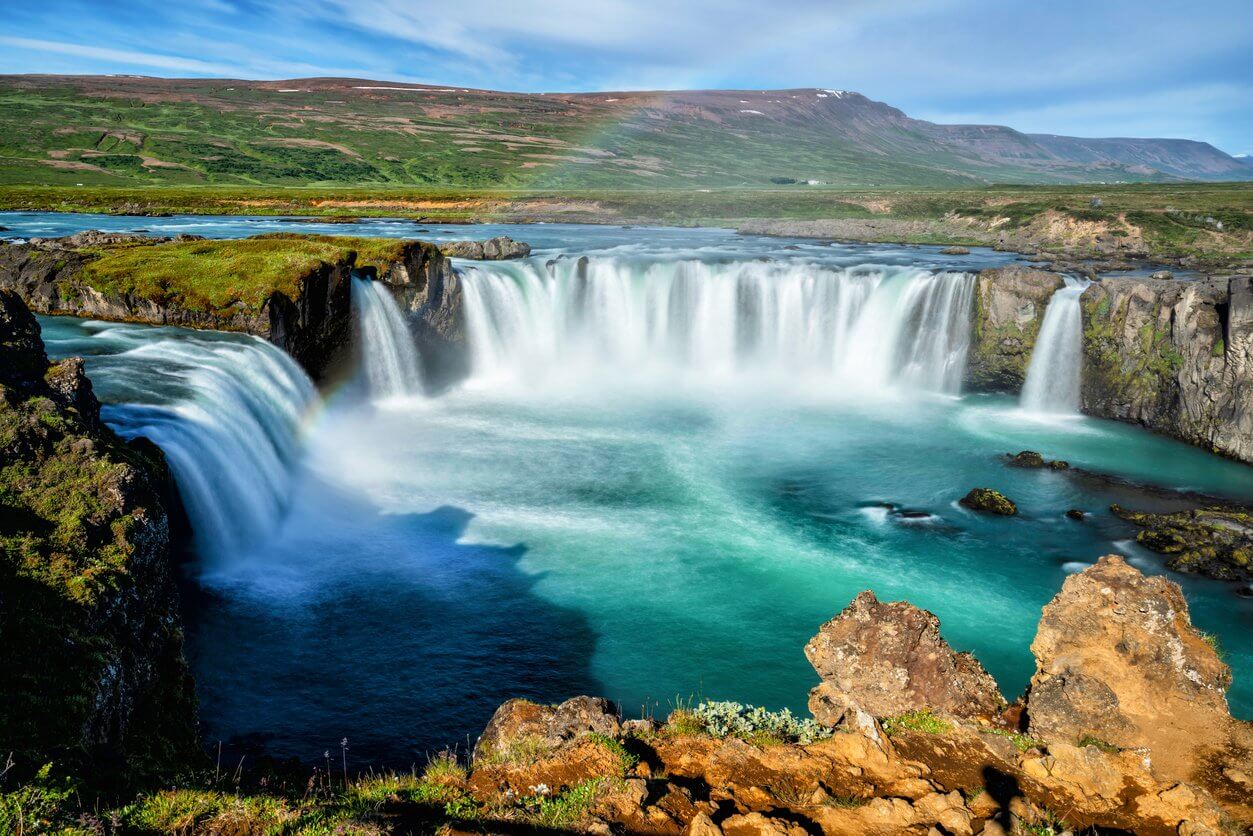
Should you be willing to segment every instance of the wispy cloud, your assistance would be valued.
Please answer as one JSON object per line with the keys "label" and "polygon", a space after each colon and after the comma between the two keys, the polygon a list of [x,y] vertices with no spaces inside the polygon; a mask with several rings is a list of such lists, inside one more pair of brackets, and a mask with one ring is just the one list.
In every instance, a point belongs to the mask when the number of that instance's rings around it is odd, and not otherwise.
{"label": "wispy cloud", "polygon": [[29,50],[87,58],[127,65],[136,65],[196,74],[216,73],[230,73],[230,66],[191,58],[55,41],[7,36],[0,36],[0,44]]}

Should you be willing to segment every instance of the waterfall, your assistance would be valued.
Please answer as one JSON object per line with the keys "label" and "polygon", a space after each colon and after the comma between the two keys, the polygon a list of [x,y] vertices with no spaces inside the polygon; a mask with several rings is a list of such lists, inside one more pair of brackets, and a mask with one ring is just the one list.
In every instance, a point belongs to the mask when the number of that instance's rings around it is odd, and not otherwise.
{"label": "waterfall", "polygon": [[1090,282],[1064,277],[1065,285],[1054,293],[1047,306],[1041,328],[1034,347],[1020,401],[1022,408],[1033,412],[1066,414],[1078,412],[1080,402],[1080,380],[1082,361],[1082,320],[1080,297]]}
{"label": "waterfall", "polygon": [[771,377],[817,375],[843,387],[870,389],[896,384],[944,392],[959,390],[969,342],[969,315],[974,285],[973,275],[893,267],[835,269],[801,264],[761,261],[710,263],[695,260],[654,262],[599,257],[582,263],[563,258],[546,266],[537,260],[463,267],[462,286],[474,377],[528,378],[556,369],[565,375],[582,369],[602,378],[606,370],[633,375],[658,370],[690,371],[704,378],[759,372]]}
{"label": "waterfall", "polygon": [[298,433],[302,418],[317,400],[315,388],[303,371],[287,354],[261,340],[162,339],[145,343],[124,353],[135,375],[149,377],[176,391],[178,396],[162,405],[131,403],[105,406],[105,421],[125,439],[144,435],[164,451],[191,522],[194,542],[203,558],[235,553],[257,543],[276,527],[285,510],[300,452]]}
{"label": "waterfall", "polygon": [[364,376],[372,398],[381,399],[421,394],[421,380],[418,355],[412,335],[398,306],[389,291],[378,282],[354,277],[351,284],[352,300],[358,321],[359,346]]}

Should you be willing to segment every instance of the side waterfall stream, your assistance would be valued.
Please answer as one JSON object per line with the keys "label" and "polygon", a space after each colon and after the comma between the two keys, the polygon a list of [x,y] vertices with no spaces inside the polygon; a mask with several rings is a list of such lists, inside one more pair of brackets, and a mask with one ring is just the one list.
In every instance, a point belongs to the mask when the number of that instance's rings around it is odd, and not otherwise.
{"label": "side waterfall stream", "polygon": [[[546,702],[588,692],[618,700],[627,714],[664,713],[676,699],[720,698],[803,711],[814,676],[800,650],[817,628],[864,588],[934,610],[954,647],[974,652],[1011,696],[1022,689],[1034,668],[1028,648],[1041,610],[1068,574],[1117,551],[1147,572],[1163,573],[1161,557],[1141,551],[1107,505],[1153,503],[1152,495],[1059,472],[1007,469],[998,456],[1028,448],[1128,480],[1253,499],[1253,470],[1128,426],[1076,416],[1063,422],[1030,421],[1010,398],[960,394],[976,262],[945,261],[925,249],[855,247],[747,238],[706,230],[620,230],[532,227],[509,235],[554,243],[526,262],[461,265],[472,361],[471,378],[438,397],[411,397],[421,380],[409,374],[407,324],[380,287],[354,286],[365,357],[363,384],[328,390],[325,405],[286,356],[252,338],[42,317],[50,354],[84,356],[111,425],[126,435],[147,434],[167,451],[198,533],[188,575],[200,599],[188,616],[188,643],[207,741],[224,740],[227,751],[315,759],[345,736],[358,763],[406,767],[430,751],[472,740],[501,701],[519,695]],[[1237,677],[1229,698],[1237,716],[1253,713],[1253,609],[1223,584],[1172,574],[1184,588],[1198,626],[1218,635]],[[996,486],[1020,504],[1019,517],[997,520],[967,512],[955,503],[972,486]],[[1092,512],[1084,524],[1064,518],[1069,507]],[[1056,298],[1046,315],[1069,328]],[[564,250],[591,253],[585,269]]]}
{"label": "side waterfall stream", "polygon": [[1042,413],[1074,414],[1079,412],[1082,362],[1082,317],[1080,298],[1090,282],[1069,277],[1064,278],[1065,285],[1054,293],[1046,309],[1045,314],[1030,362],[1020,401],[1025,410]]}

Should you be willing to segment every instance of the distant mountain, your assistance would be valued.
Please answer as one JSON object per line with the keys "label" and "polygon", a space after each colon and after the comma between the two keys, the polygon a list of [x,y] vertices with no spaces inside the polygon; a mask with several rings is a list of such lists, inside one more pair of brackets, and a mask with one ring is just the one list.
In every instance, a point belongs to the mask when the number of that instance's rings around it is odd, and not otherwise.
{"label": "distant mountain", "polygon": [[1023,133],[1001,126],[942,125],[911,118],[898,109],[853,92],[830,89],[522,94],[351,79],[257,81],[98,76],[0,76],[0,183],[114,183],[403,184],[490,187],[703,187],[814,183],[841,185],[944,185],[1253,179],[1253,165],[1201,142],[1173,139],[1088,139]]}

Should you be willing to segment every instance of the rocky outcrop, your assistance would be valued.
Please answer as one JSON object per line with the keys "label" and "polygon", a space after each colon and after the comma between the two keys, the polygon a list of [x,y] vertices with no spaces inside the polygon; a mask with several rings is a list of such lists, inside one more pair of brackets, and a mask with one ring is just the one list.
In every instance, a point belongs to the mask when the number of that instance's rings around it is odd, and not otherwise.
{"label": "rocky outcrop", "polygon": [[1042,469],[1065,470],[1069,469],[1069,463],[1063,460],[1047,460],[1036,451],[1024,450],[1016,454],[1006,454],[1005,459],[1007,466],[1024,469]]}
{"label": "rocky outcrop", "polygon": [[441,243],[438,246],[442,254],[448,257],[476,260],[507,260],[528,257],[532,249],[528,244],[516,241],[506,236],[498,236],[484,241],[463,240]]}
{"label": "rocky outcrop", "polygon": [[351,342],[350,279],[354,263],[350,257],[334,264],[323,263],[295,280],[298,291],[294,298],[282,292],[273,293],[255,310],[239,303],[221,311],[188,306],[169,299],[153,299],[134,294],[99,291],[88,282],[84,269],[94,258],[92,251],[77,248],[127,244],[134,246],[198,240],[194,235],[169,239],[89,231],[61,239],[34,239],[26,243],[0,243],[0,288],[16,291],[33,311],[46,314],[65,314],[107,320],[248,333],[261,336],[291,354],[316,379],[321,379]]}
{"label": "rocky outcrop", "polygon": [[[881,604],[867,591],[821,630],[805,651],[825,681],[816,691],[819,720],[831,705],[859,706],[828,736],[801,741],[802,727],[791,715],[723,703],[676,709],[665,722],[619,722],[603,702],[584,697],[554,708],[513,701],[502,706],[485,731],[463,786],[475,804],[497,818],[482,824],[490,830],[499,822],[551,825],[558,810],[562,827],[590,833],[727,834],[1000,834],[1090,829],[1141,834],[1216,834],[1242,831],[1253,823],[1247,725],[1230,718],[1222,695],[1228,672],[1190,625],[1178,586],[1159,578],[1146,578],[1117,558],[1108,558],[1072,578],[1044,612],[1034,649],[1040,666],[1025,703],[1001,714],[996,686],[973,658],[953,652],[940,636],[935,617],[904,603]],[[1029,730],[1010,723],[1025,707]],[[743,722],[726,723],[730,712]]]}
{"label": "rocky outcrop", "polygon": [[460,278],[439,246],[423,242],[414,242],[405,248],[403,258],[377,273],[376,278],[386,284],[403,310],[408,311],[424,367],[424,380],[436,387],[454,382],[464,376],[469,369]]}
{"label": "rocky outcrop", "polygon": [[858,595],[838,616],[823,625],[805,647],[805,655],[823,681],[810,692],[809,707],[817,721],[827,725],[836,725],[849,713],[863,712],[876,717],[893,716],[920,708],[958,717],[986,717],[998,714],[1005,702],[993,680],[971,654],[955,652],[941,636],[937,617],[906,602],[880,603],[870,590]]}
{"label": "rocky outcrop", "polygon": [[101,424],[97,401],[77,359],[48,363],[36,319],[14,292],[0,289],[0,543],[0,717],[0,741],[24,768],[51,760],[78,765],[88,774],[105,762],[110,780],[194,757],[196,742],[192,688],[183,657],[181,625],[169,551],[169,522],[161,500],[167,483],[163,460],[150,444],[126,444]]}
{"label": "rocky outcrop", "polygon": [[1187,604],[1178,585],[1161,577],[1146,577],[1118,556],[1105,556],[1094,566],[1067,579],[1060,593],[1046,606],[1032,649],[1038,668],[1030,683],[1027,704],[1030,734],[1045,740],[1090,743],[1104,749],[1142,749],[1155,772],[1172,780],[1192,782],[1223,799],[1243,799],[1242,810],[1253,817],[1253,784],[1248,783],[1253,760],[1253,726],[1231,718],[1225,696],[1232,674],[1205,636],[1191,626]]}
{"label": "rocky outcrop", "polygon": [[1176,571],[1196,573],[1221,580],[1253,581],[1253,514],[1250,509],[1219,506],[1191,509],[1170,513],[1154,513],[1138,512],[1114,504],[1110,510],[1116,516],[1140,526],[1136,539],[1141,545],[1167,557],[1166,566]]}
{"label": "rocky outcrop", "polygon": [[1132,422],[1246,462],[1253,462],[1253,278],[1247,276],[1189,281],[1123,278],[1106,279],[1089,287],[1083,294],[1084,356],[1081,399],[1085,413]]}
{"label": "rocky outcrop", "polygon": [[1015,265],[981,271],[978,275],[972,318],[972,340],[968,355],[965,385],[969,390],[1016,392],[1022,387],[1045,309],[1054,292],[1065,285],[1061,275]]}
{"label": "rocky outcrop", "polygon": [[1017,514],[1017,505],[1000,492],[993,489],[980,487],[971,489],[959,502],[962,506],[979,512],[1005,516],[1012,516]]}

